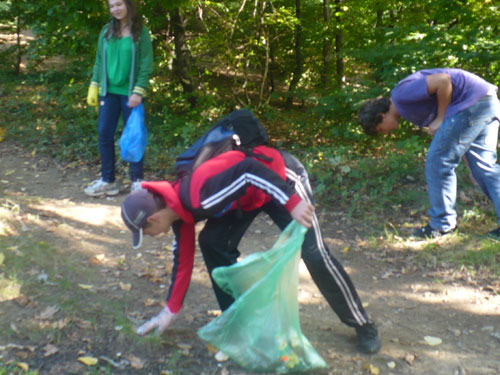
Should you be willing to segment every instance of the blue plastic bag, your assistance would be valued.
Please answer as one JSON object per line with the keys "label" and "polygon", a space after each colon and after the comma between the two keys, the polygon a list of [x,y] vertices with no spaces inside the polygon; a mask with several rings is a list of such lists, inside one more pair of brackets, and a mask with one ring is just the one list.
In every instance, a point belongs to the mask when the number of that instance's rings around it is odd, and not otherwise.
{"label": "blue plastic bag", "polygon": [[306,229],[294,220],[283,232],[272,248],[266,252],[253,253],[234,265],[226,267],[219,267],[213,270],[212,276],[220,287],[235,298],[235,302],[217,318],[198,330],[199,336],[223,352],[245,369],[257,372],[272,372],[276,374],[310,371],[329,367],[302,333],[300,326],[297,292],[298,286],[298,265]]}
{"label": "blue plastic bag", "polygon": [[140,105],[133,108],[127,122],[119,141],[119,145],[121,150],[120,154],[123,160],[129,162],[139,162],[143,157],[146,149],[148,133],[144,121],[144,106],[142,102]]}

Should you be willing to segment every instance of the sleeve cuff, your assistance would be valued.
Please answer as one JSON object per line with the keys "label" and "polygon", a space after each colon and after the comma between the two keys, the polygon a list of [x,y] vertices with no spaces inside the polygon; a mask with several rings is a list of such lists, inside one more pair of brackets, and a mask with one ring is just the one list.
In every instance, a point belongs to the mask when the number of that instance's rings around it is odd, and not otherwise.
{"label": "sleeve cuff", "polygon": [[167,312],[168,313],[172,315],[177,315],[177,311],[175,314],[169,307],[168,304],[165,304],[165,309]]}
{"label": "sleeve cuff", "polygon": [[167,301],[165,305],[165,308],[169,310],[172,314],[176,315],[180,310],[182,306],[179,306],[175,308]]}
{"label": "sleeve cuff", "polygon": [[146,95],[146,90],[144,88],[137,86],[135,86],[132,91],[133,93],[142,96],[140,97],[145,97]]}
{"label": "sleeve cuff", "polygon": [[290,213],[301,200],[295,193],[293,193],[285,205],[286,210]]}

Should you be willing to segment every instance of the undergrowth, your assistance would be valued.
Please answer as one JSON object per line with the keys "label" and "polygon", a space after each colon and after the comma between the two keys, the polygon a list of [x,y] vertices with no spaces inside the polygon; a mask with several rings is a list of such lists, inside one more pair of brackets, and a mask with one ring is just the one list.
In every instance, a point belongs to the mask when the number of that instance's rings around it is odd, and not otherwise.
{"label": "undergrowth", "polygon": [[[256,114],[264,123],[270,136],[270,145],[288,150],[300,158],[308,170],[319,209],[341,211],[347,216],[360,221],[368,234],[383,233],[387,223],[391,223],[395,232],[406,234],[405,224],[423,225],[428,207],[424,170],[425,156],[431,138],[404,123],[399,132],[391,136],[370,138],[363,134],[353,114],[351,123],[339,123],[335,121],[333,107],[335,103],[324,100],[319,102],[324,107],[296,108],[285,111],[275,107],[261,108]],[[29,72],[15,76],[4,71],[0,73],[3,84],[0,106],[5,117],[1,125],[7,129],[7,138],[21,144],[34,153],[39,152],[51,155],[63,163],[99,166],[97,134],[97,111],[85,104],[88,76],[85,64],[76,62],[63,68]],[[174,162],[177,155],[196,140],[213,122],[234,108],[234,104],[210,95],[199,98],[197,107],[191,108],[177,87],[157,81],[155,93],[146,99],[147,116],[146,120],[150,136],[145,159],[146,177],[150,179],[171,179],[175,177]],[[490,204],[469,182],[466,168],[461,165],[457,170],[460,192],[473,197],[469,202],[459,199],[457,206],[462,228],[476,230],[480,221],[481,228],[495,225]],[[486,262],[497,268],[491,260],[495,255],[494,246],[476,241],[478,252],[454,258],[454,262],[476,265]],[[119,160],[117,164],[118,173],[126,176],[126,164]],[[386,241],[393,240],[390,233]]]}

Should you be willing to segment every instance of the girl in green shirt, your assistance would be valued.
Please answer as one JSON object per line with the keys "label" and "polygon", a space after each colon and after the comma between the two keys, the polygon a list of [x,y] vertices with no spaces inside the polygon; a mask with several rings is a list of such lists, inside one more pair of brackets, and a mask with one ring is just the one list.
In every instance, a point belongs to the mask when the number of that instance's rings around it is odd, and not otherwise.
{"label": "girl in green shirt", "polygon": [[[151,40],[148,29],[143,25],[133,0],[108,0],[109,10],[112,17],[111,21],[104,26],[99,36],[96,56],[87,101],[90,106],[99,106],[98,128],[99,148],[101,159],[101,178],[92,182],[84,191],[89,196],[115,195],[119,193],[119,188],[115,180],[115,135],[120,113],[125,125],[132,109],[143,102],[153,68],[153,53]],[[130,178],[132,182],[132,190],[139,188],[143,175],[143,159],[135,163],[130,163]]]}

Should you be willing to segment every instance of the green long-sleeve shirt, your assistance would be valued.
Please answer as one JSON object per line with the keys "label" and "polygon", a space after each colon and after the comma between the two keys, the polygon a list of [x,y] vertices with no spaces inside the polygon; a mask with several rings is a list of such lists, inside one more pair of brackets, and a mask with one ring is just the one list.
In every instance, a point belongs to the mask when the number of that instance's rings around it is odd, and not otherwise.
{"label": "green long-sleeve shirt", "polygon": [[[151,40],[148,29],[143,25],[140,36],[136,42],[131,43],[131,58],[128,83],[128,95],[134,93],[144,97],[146,96],[146,90],[149,85],[149,77],[153,70],[153,52]],[[110,25],[108,24],[103,27],[99,36],[96,57],[93,70],[93,74],[91,80],[91,86],[99,86],[99,96],[105,96],[108,91],[108,84],[109,74],[108,67],[113,65],[113,61],[111,64],[107,61],[108,57],[117,56],[115,53],[108,56],[109,41],[104,36],[107,29]],[[111,72],[116,74],[116,71]]]}

